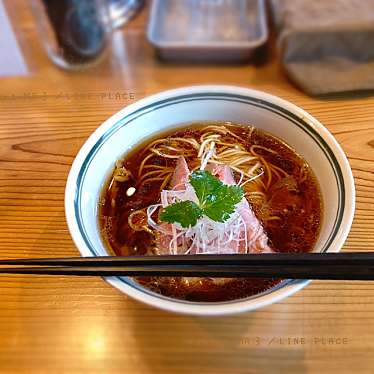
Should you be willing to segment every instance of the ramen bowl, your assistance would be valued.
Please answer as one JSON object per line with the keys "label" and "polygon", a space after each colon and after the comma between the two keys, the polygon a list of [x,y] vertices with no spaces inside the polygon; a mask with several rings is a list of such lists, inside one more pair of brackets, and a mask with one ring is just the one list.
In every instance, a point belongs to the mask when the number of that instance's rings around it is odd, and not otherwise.
{"label": "ramen bowl", "polygon": [[[143,141],[165,131],[184,127],[190,123],[206,121],[225,121],[255,126],[279,138],[287,143],[309,163],[319,183],[324,207],[320,233],[313,252],[336,252],[340,251],[350,230],[355,208],[355,191],[352,173],[345,154],[335,139],[322,124],[305,111],[286,101],[263,92],[244,88],[228,86],[193,86],[162,92],[143,99],[123,109],[104,122],[88,139],[82,147],[73,163],[67,182],[65,194],[65,208],[67,221],[71,235],[82,256],[103,256],[110,255],[101,236],[98,218],[98,203],[103,189],[114,168],[115,162]],[[222,315],[255,310],[286,298],[308,284],[309,280],[284,280],[273,288],[250,297],[222,302],[194,302],[166,297],[145,288],[129,277],[106,277],[106,281],[130,297],[155,307],[170,311],[195,315]]]}

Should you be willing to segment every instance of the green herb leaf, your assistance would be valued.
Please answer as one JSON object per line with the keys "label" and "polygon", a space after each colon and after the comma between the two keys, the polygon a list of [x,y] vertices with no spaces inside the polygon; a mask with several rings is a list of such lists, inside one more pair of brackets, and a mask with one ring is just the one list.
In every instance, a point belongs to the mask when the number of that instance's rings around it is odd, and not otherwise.
{"label": "green herb leaf", "polygon": [[216,193],[213,198],[207,200],[203,207],[204,214],[210,218],[215,221],[221,222],[225,222],[235,210],[235,205],[240,202],[243,196],[243,192],[241,188],[237,186],[233,186],[223,185]]}
{"label": "green herb leaf", "polygon": [[214,200],[216,192],[220,189],[223,184],[218,178],[214,177],[211,173],[207,171],[200,170],[192,173],[189,180],[194,189],[197,196],[199,200],[200,204],[204,204],[205,202],[209,202],[210,200]]}
{"label": "green herb leaf", "polygon": [[238,186],[230,186],[225,184],[215,177],[208,171],[195,171],[190,178],[190,182],[193,187],[198,198],[200,207],[205,215],[215,221],[221,222],[225,222],[235,210],[235,205],[240,202],[243,197],[243,190]]}
{"label": "green herb leaf", "polygon": [[203,213],[202,209],[195,203],[187,200],[170,205],[165,208],[160,215],[160,219],[165,222],[172,223],[176,222],[180,223],[182,227],[187,228],[187,227],[196,225],[197,219],[202,217]]}
{"label": "green herb leaf", "polygon": [[172,223],[179,222],[184,228],[196,225],[198,219],[205,215],[215,221],[220,222],[225,222],[235,210],[235,206],[240,202],[244,195],[242,188],[238,186],[230,186],[223,183],[217,178],[207,171],[194,171],[191,175],[189,180],[194,189],[199,201],[199,204],[189,201],[183,201],[170,205],[163,210],[160,216],[161,221]]}

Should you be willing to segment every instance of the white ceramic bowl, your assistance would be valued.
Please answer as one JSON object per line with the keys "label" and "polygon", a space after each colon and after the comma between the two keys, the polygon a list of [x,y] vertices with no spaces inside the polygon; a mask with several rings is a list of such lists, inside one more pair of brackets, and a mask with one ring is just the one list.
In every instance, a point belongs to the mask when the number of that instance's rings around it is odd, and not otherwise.
{"label": "white ceramic bowl", "polygon": [[[65,203],[66,217],[71,235],[82,256],[101,256],[109,254],[101,240],[97,214],[98,200],[104,184],[113,169],[115,161],[145,139],[161,131],[176,128],[184,124],[196,121],[229,121],[245,124],[250,124],[269,132],[285,141],[307,160],[316,174],[321,188],[324,205],[322,228],[314,252],[339,252],[349,232],[354,214],[355,200],[355,191],[353,177],[346,156],[334,138],[323,125],[305,111],[290,103],[277,97],[259,91],[229,86],[193,86],[162,92],[143,99],[127,107],[115,114],[102,124],[89,138],[79,152],[73,164],[68,178],[65,195]],[[248,298],[225,302],[212,303],[190,302],[165,297],[147,290],[126,277],[108,277],[107,281],[126,294],[138,300],[165,310],[196,315],[221,315],[253,310],[281,300],[299,290],[307,284],[308,280],[285,281],[271,290]]]}

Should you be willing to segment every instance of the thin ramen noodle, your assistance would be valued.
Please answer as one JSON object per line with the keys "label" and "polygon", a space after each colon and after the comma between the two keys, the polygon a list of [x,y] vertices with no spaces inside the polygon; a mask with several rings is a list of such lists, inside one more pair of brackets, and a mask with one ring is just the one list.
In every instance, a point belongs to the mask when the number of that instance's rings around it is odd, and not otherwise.
{"label": "thin ramen noodle", "polygon": [[[142,255],[214,253],[293,252],[307,252],[312,250],[318,238],[322,214],[322,201],[318,183],[308,163],[289,146],[274,136],[254,127],[228,123],[197,123],[146,140],[117,162],[109,181],[103,190],[100,202],[99,217],[102,236],[107,247],[118,256]],[[226,223],[215,222],[206,217],[200,218],[195,226],[185,227],[160,221],[160,211],[177,200],[190,199],[191,187],[187,179],[195,170],[207,170],[224,184],[239,186],[244,193],[244,197]],[[224,279],[173,277],[138,277],[135,281],[151,290],[170,297],[194,301],[224,301],[247,297],[269,289],[279,283],[280,279]]]}

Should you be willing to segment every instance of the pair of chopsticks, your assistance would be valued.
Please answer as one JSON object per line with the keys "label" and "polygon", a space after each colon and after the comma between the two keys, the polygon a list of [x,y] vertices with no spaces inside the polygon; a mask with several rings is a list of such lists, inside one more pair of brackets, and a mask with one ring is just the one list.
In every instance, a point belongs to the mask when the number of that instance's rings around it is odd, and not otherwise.
{"label": "pair of chopsticks", "polygon": [[290,253],[227,255],[184,255],[111,257],[69,258],[19,259],[0,260],[0,274],[28,274],[51,275],[100,276],[153,276],[216,277],[235,278],[239,277],[254,278],[318,279],[343,280],[374,280],[374,253],[362,252],[349,253]]}

